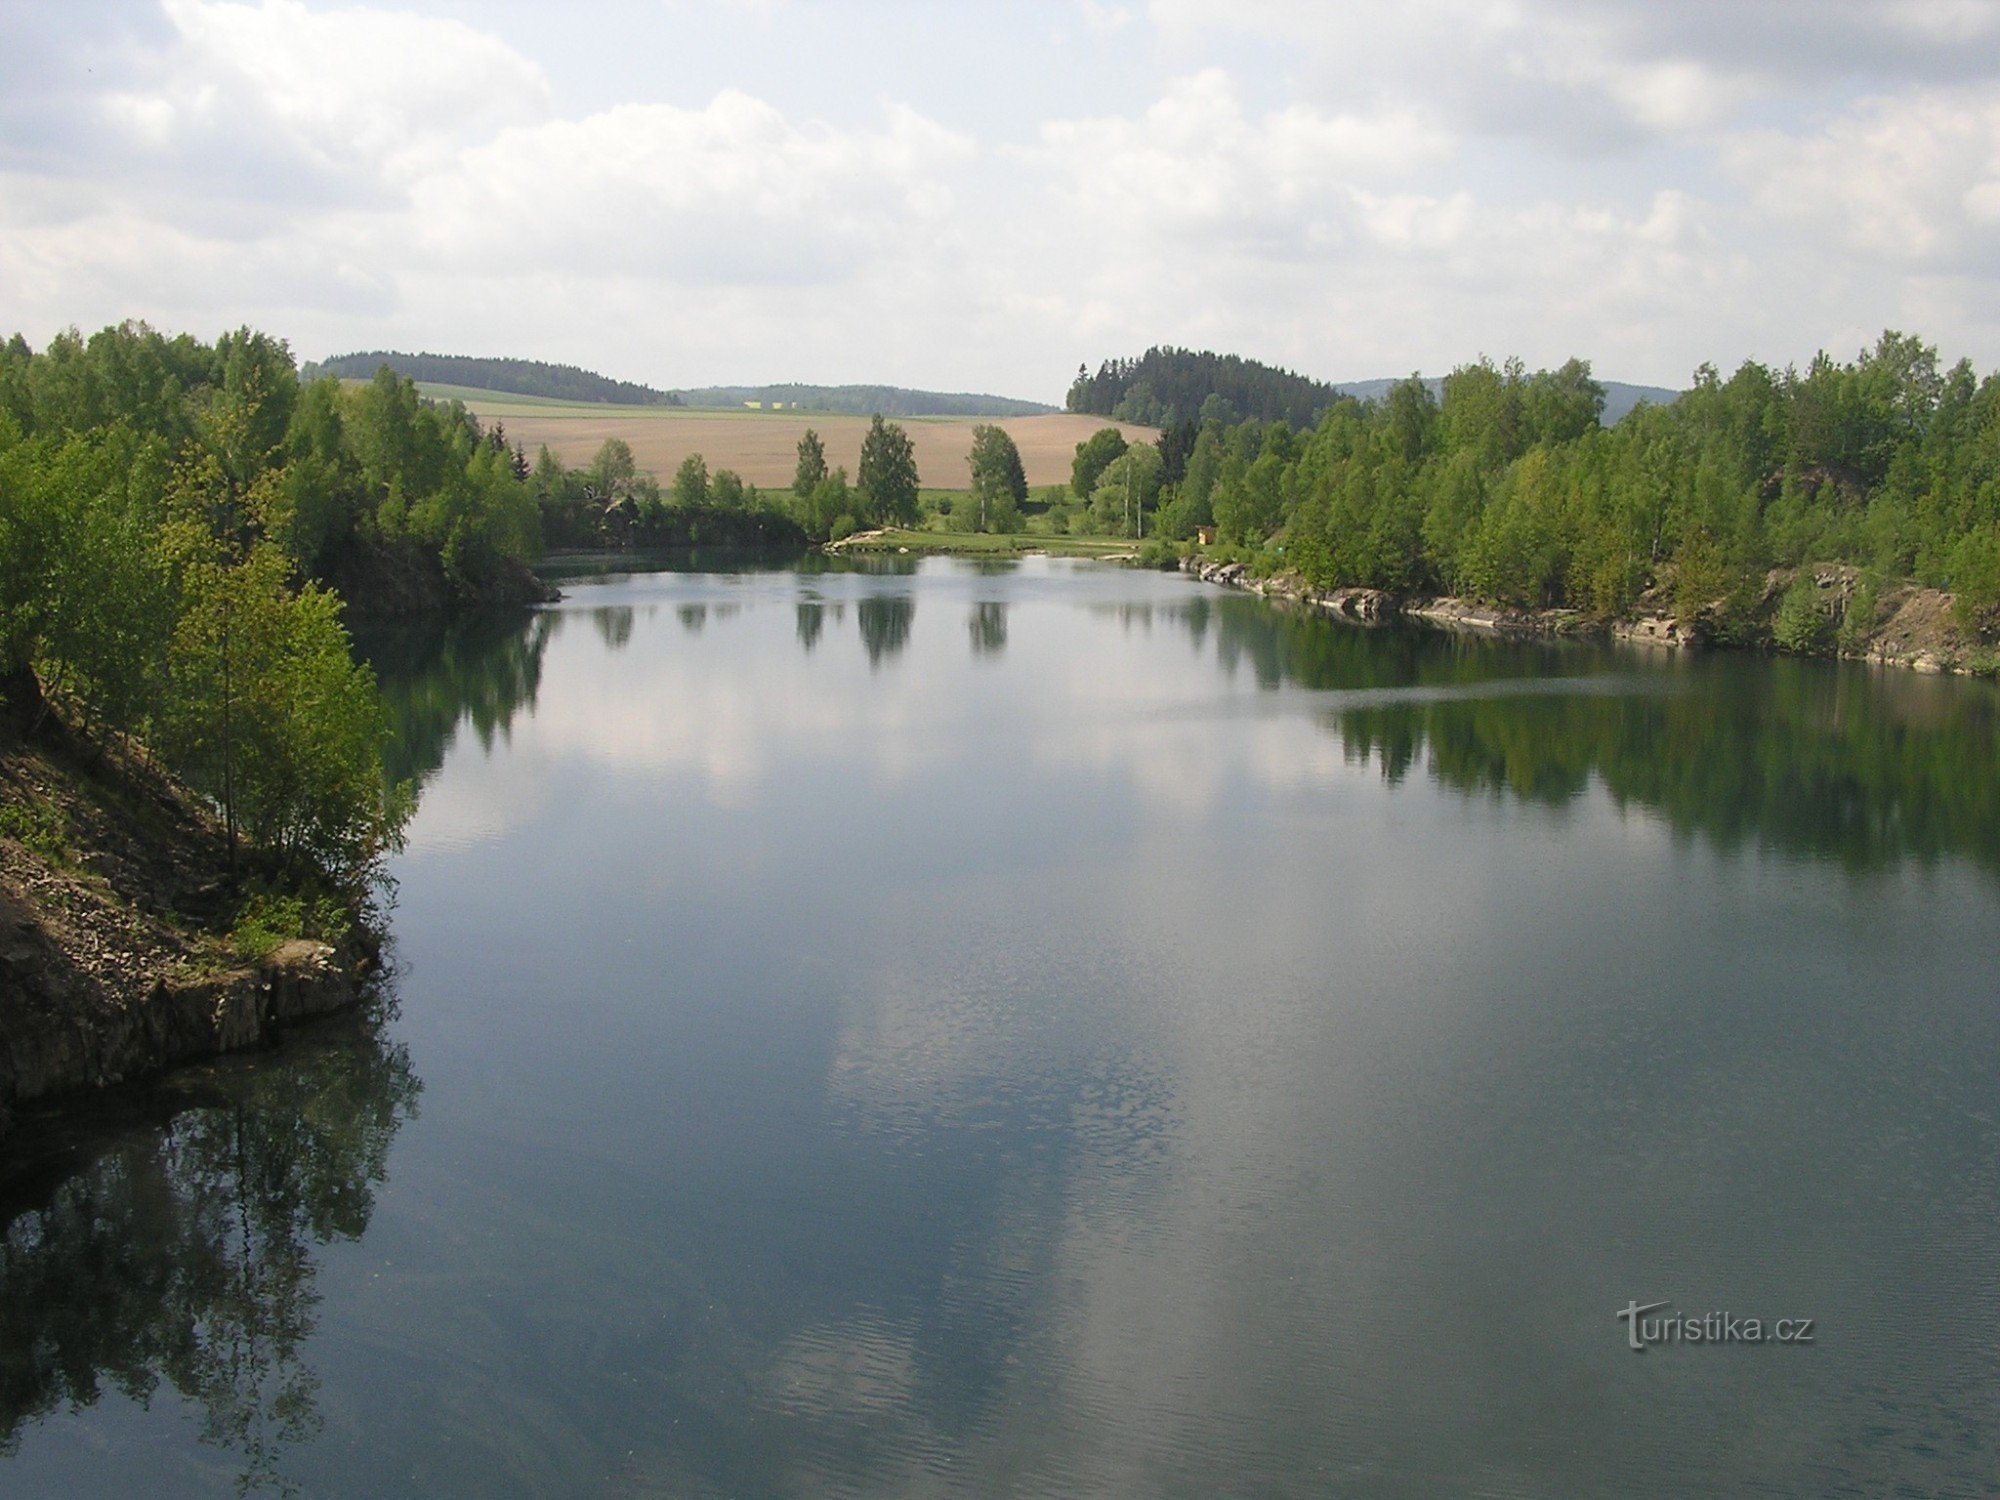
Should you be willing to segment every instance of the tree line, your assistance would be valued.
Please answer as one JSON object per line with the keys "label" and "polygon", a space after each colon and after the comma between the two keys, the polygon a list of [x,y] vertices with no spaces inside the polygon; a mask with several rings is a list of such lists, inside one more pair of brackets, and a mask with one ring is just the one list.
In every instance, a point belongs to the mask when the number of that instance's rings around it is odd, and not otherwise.
{"label": "tree line", "polygon": [[[1370,402],[1340,398],[1306,429],[1284,420],[1171,424],[1155,443],[1131,447],[1111,428],[1079,447],[1069,501],[1091,525],[1182,541],[1211,526],[1216,544],[1321,589],[1358,584],[1403,593],[1453,593],[1524,607],[1571,607],[1606,615],[1629,611],[1649,589],[1667,589],[1676,614],[1707,614],[1723,637],[1749,617],[1773,568],[1837,562],[1863,570],[1863,602],[1886,581],[1909,578],[1956,593],[1966,623],[1989,621],[2000,606],[2000,376],[1977,377],[1968,361],[1944,368],[1934,347],[1892,330],[1848,362],[1820,353],[1802,370],[1747,362],[1728,378],[1703,365],[1689,390],[1670,405],[1641,406],[1612,428],[1600,424],[1604,392],[1583,360],[1530,374],[1519,361],[1463,365],[1436,392],[1414,376]],[[1800,587],[1787,644],[1813,645],[1839,626]]]}
{"label": "tree line", "polygon": [[461,386],[569,401],[644,406],[682,406],[681,396],[637,383],[615,379],[572,365],[508,358],[488,358],[393,351],[371,351],[331,357],[305,370],[308,379],[326,376],[367,381],[384,365],[397,374],[421,382]]}
{"label": "tree line", "polygon": [[1343,395],[1330,384],[1240,357],[1157,345],[1136,359],[1105,360],[1094,375],[1081,365],[1066,397],[1066,410],[1149,426],[1216,422],[1228,427],[1245,420],[1284,421],[1295,427],[1310,427]]}

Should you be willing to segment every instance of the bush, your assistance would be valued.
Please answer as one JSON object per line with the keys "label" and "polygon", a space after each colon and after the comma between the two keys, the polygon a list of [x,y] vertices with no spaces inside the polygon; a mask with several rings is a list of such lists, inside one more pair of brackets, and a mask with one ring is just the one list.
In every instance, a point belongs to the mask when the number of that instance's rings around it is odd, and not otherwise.
{"label": "bush", "polygon": [[1801,567],[1780,601],[1773,624],[1773,638],[1782,649],[1799,654],[1818,654],[1826,649],[1830,631],[1830,613],[1821,601],[1821,591],[1812,570]]}
{"label": "bush", "polygon": [[1988,525],[1963,537],[1952,550],[1949,559],[1950,574],[1949,583],[1955,596],[1955,607],[1960,621],[1967,629],[1977,629],[2000,609],[2000,525]]}
{"label": "bush", "polygon": [[1879,608],[1879,591],[1874,579],[1862,579],[1856,583],[1843,612],[1838,633],[1838,644],[1842,651],[1858,652],[1864,648],[1874,632]]}
{"label": "bush", "polygon": [[230,934],[230,945],[241,960],[252,963],[262,962],[288,941],[303,938],[338,944],[352,929],[352,911],[337,899],[322,894],[277,892],[260,886],[252,889],[242,902]]}

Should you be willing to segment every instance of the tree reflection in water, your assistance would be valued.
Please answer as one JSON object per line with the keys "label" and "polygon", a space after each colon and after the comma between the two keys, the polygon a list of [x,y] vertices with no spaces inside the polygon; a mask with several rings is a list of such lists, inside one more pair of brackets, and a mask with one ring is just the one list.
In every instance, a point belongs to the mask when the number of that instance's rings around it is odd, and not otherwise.
{"label": "tree reflection in water", "polygon": [[1857,872],[1959,854],[2000,873],[2000,780],[1991,773],[2000,731],[2000,694],[1988,683],[1940,679],[1906,671],[1733,653],[1661,658],[1633,649],[1518,641],[1414,628],[1368,629],[1226,596],[1188,623],[1197,640],[1212,630],[1217,662],[1230,675],[1247,670],[1261,689],[1302,688],[1326,694],[1325,722],[1357,763],[1375,762],[1392,783],[1422,769],[1444,786],[1553,806],[1577,800],[1595,781],[1617,802],[1657,812],[1678,832],[1703,835],[1725,849],[1750,844],[1832,859]]}
{"label": "tree reflection in water", "polygon": [[999,602],[979,602],[974,605],[968,619],[968,627],[973,655],[978,656],[993,656],[1003,652],[1007,641],[1007,605]]}
{"label": "tree reflection in water", "polygon": [[203,1440],[241,1455],[238,1492],[294,1490],[277,1468],[283,1451],[318,1432],[317,1379],[303,1352],[316,1324],[316,1247],[365,1233],[395,1134],[415,1113],[420,1086],[404,1048],[381,1035],[392,1002],[379,998],[365,1012],[300,1030],[275,1054],[188,1070],[83,1122],[24,1129],[8,1146],[12,1172],[0,1185],[0,1452],[14,1452],[25,1430],[54,1411],[94,1405],[107,1387],[144,1405],[163,1384],[202,1409]]}

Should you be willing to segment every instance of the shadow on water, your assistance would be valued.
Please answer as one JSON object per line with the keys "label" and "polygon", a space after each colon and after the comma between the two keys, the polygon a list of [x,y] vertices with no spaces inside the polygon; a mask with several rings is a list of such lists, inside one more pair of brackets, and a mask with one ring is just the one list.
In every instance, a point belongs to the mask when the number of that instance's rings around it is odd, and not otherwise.
{"label": "shadow on water", "polygon": [[108,1388],[143,1405],[164,1385],[200,1410],[202,1440],[240,1458],[239,1492],[294,1489],[279,1470],[283,1453],[318,1432],[317,1376],[302,1352],[317,1322],[316,1248],[365,1234],[396,1133],[415,1114],[420,1085],[404,1049],[382,1037],[394,1002],[378,998],[364,1012],[300,1029],[277,1052],[183,1071],[153,1087],[40,1128],[30,1120],[10,1143],[0,1192],[0,1456],[14,1453],[25,1430],[58,1410],[94,1407]]}

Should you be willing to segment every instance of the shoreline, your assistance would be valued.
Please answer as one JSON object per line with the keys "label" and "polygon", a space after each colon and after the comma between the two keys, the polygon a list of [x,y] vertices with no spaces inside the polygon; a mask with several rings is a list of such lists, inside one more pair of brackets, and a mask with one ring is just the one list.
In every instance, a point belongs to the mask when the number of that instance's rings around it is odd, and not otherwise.
{"label": "shoreline", "polygon": [[240,950],[229,928],[245,881],[255,890],[256,865],[230,868],[220,827],[176,782],[117,748],[84,738],[49,714],[0,710],[0,802],[9,816],[0,825],[0,1153],[6,1149],[16,1111],[43,1112],[201,1060],[270,1045],[289,1024],[354,1007],[378,962],[378,939],[361,918],[339,942],[276,934],[267,951]]}
{"label": "shoreline", "polygon": [[[1775,572],[1767,579],[1764,600],[1753,618],[1754,639],[1719,640],[1705,618],[1683,619],[1659,610],[1602,618],[1574,608],[1530,609],[1486,604],[1454,596],[1401,596],[1379,589],[1358,586],[1315,591],[1293,575],[1253,576],[1245,564],[1212,562],[1197,552],[1181,560],[1180,569],[1198,580],[1304,606],[1353,624],[1379,625],[1410,618],[1442,628],[1498,636],[1606,639],[1664,650],[1753,650],[1817,660],[1847,660],[1935,675],[1992,676],[1992,650],[1970,639],[1951,622],[1951,595],[1909,582],[1884,594],[1876,625],[1860,648],[1807,653],[1784,651],[1770,635],[1769,616],[1792,571]],[[1830,566],[1815,570],[1822,588],[1846,597],[1854,585],[1854,569]]]}

